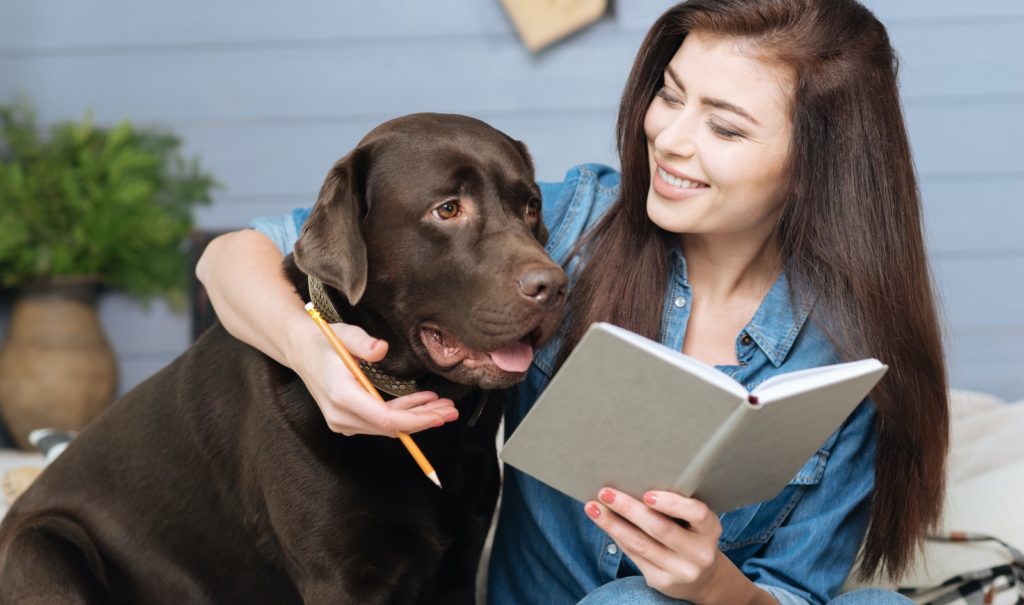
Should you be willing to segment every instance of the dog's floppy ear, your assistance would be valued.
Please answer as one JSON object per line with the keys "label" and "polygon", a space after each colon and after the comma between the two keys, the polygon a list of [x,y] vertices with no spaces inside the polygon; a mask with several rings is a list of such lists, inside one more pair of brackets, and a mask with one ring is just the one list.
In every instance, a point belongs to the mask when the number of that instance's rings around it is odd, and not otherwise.
{"label": "dog's floppy ear", "polygon": [[342,292],[352,306],[357,303],[364,293],[367,281],[367,251],[361,227],[365,178],[366,149],[359,147],[335,163],[327,175],[315,204],[294,247],[294,260],[301,271]]}

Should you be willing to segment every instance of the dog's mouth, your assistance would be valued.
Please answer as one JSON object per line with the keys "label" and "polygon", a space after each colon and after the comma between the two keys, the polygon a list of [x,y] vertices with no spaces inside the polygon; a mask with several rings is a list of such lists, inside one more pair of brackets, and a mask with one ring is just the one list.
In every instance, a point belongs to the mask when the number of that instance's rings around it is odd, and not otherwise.
{"label": "dog's mouth", "polygon": [[493,367],[508,374],[521,375],[528,370],[533,358],[535,335],[530,333],[492,350],[486,351],[472,349],[444,330],[432,325],[423,325],[420,329],[420,338],[432,362],[442,371],[450,370],[461,364],[464,368],[471,369]]}

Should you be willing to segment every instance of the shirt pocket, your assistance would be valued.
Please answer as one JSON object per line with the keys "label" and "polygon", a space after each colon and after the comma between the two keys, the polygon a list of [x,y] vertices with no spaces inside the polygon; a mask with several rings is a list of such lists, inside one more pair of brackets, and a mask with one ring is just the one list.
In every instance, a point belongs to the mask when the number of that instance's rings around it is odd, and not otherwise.
{"label": "shirt pocket", "polygon": [[722,533],[719,543],[719,548],[724,551],[767,542],[786,519],[799,502],[807,488],[819,484],[826,469],[829,453],[827,449],[819,449],[804,465],[778,496],[770,500],[754,504],[721,515]]}

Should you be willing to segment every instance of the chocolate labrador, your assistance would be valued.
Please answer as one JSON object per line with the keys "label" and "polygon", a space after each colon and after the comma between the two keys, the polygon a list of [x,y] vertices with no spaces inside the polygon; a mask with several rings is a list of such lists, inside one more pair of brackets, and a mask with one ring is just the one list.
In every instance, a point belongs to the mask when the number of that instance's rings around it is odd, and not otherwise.
{"label": "chocolate labrador", "polygon": [[501,411],[499,392],[523,378],[535,347],[548,340],[559,321],[567,278],[542,250],[547,235],[540,216],[540,196],[527,148],[486,124],[461,115],[418,114],[383,123],[331,168],[285,272],[306,301],[312,288],[326,296],[318,306],[334,307],[342,319],[390,342],[390,354],[372,371],[392,381],[452,398],[460,411],[459,421],[414,435],[444,484],[441,490],[428,480],[396,438],[333,434],[297,375],[214,326],[178,359],[116,402],[85,430],[14,505],[0,527],[0,600],[4,603],[471,603],[477,564],[496,500],[499,481],[494,442]]}

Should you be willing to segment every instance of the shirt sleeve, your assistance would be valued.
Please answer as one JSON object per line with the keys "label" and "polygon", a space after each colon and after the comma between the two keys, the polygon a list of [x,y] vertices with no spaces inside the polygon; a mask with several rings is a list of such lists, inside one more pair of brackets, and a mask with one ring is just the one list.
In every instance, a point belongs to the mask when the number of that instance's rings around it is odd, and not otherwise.
{"label": "shirt sleeve", "polygon": [[537,186],[541,189],[542,203],[542,218],[549,233],[549,244],[558,240],[558,235],[569,212],[580,181],[580,172],[579,167],[574,167],[567,172],[563,181],[559,182],[539,182]]}
{"label": "shirt sleeve", "polygon": [[586,231],[590,229],[618,197],[620,176],[613,168],[597,164],[582,164],[574,167],[567,172],[563,181],[556,183],[538,183],[542,193],[542,210],[544,222],[549,234],[546,251],[557,264],[564,264],[573,246]]}
{"label": "shirt sleeve", "polygon": [[749,558],[742,564],[741,571],[756,584],[772,593],[784,605],[792,603],[823,604],[836,594],[849,574],[868,524],[871,498],[874,489],[875,409],[871,402],[866,400],[857,409],[840,430],[831,451],[820,484],[808,487],[786,520],[778,529],[762,551]]}
{"label": "shirt sleeve", "polygon": [[298,208],[285,215],[277,216],[259,217],[250,222],[249,227],[259,232],[269,238],[282,253],[286,256],[292,252],[303,225],[310,213],[311,208]]}

